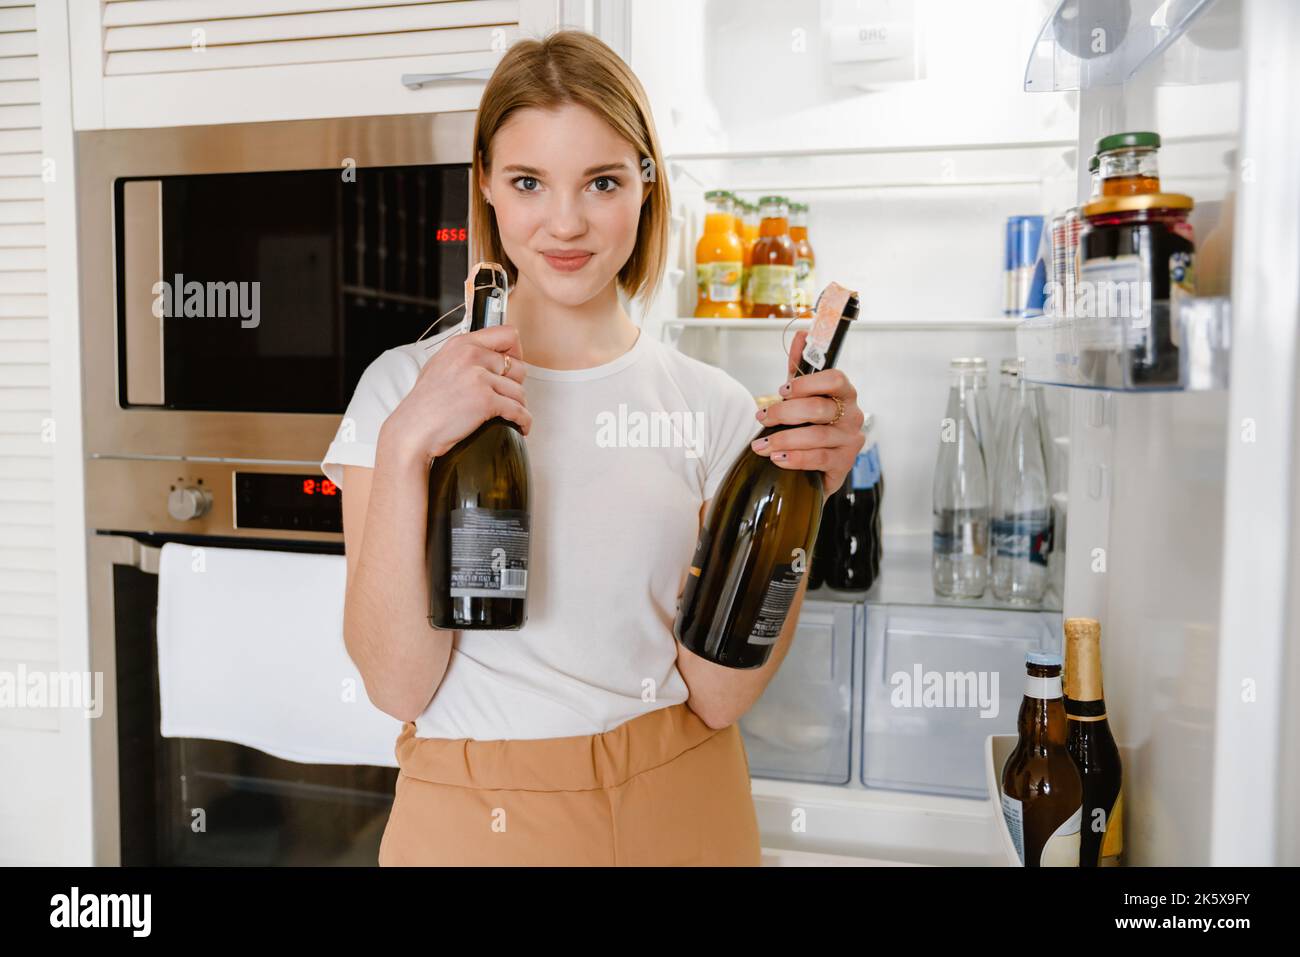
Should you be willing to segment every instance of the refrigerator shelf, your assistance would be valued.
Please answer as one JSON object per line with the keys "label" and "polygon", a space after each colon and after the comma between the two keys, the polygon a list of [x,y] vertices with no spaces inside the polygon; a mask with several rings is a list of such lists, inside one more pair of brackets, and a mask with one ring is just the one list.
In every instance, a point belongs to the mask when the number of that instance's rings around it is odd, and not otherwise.
{"label": "refrigerator shelf", "polygon": [[[1209,83],[1231,78],[1235,69],[1236,39],[1232,30],[1223,28],[1233,15],[1228,11],[1216,11],[1200,19],[1214,4],[1214,0],[1133,0],[1122,3],[1089,4],[1079,0],[1060,0],[1046,19],[1031,50],[1025,71],[1024,88],[1026,92],[1082,91],[1100,87],[1123,85],[1148,68],[1159,68],[1161,80],[1168,83]],[[1164,53],[1185,34],[1191,43],[1178,46],[1177,55]]]}
{"label": "refrigerator shelf", "polygon": [[[966,319],[871,319],[852,323],[849,327],[850,331],[905,331],[938,332],[981,330],[1016,330],[1020,323],[1019,318],[993,317],[974,317]],[[761,331],[810,329],[812,319],[715,318],[677,317],[663,320],[664,330],[703,329],[720,329],[736,331]]]}
{"label": "refrigerator shelf", "polygon": [[1075,141],[1058,139],[975,143],[902,144],[832,148],[708,151],[671,153],[664,158],[674,189],[700,190],[725,187],[753,201],[770,192],[796,196],[860,190],[924,188],[1040,186],[1044,181],[1073,177]]}
{"label": "refrigerator shelf", "polygon": [[1158,363],[1147,362],[1147,339],[1156,318],[1149,318],[1145,324],[1127,317],[1073,318],[1042,316],[1024,320],[1016,326],[1017,353],[1025,359],[1024,374],[1027,380],[1040,384],[1116,392],[1210,391],[1227,389],[1230,352],[1230,301],[1225,297],[1195,297],[1174,308],[1165,359]]}
{"label": "refrigerator shelf", "polygon": [[891,534],[885,536],[881,573],[870,589],[863,591],[840,591],[824,586],[806,593],[808,598],[824,601],[919,607],[978,609],[1037,613],[1062,611],[1061,598],[1050,585],[1041,603],[1034,605],[1015,605],[998,600],[993,594],[991,586],[978,599],[947,599],[936,595],[932,587],[930,535],[921,534]]}

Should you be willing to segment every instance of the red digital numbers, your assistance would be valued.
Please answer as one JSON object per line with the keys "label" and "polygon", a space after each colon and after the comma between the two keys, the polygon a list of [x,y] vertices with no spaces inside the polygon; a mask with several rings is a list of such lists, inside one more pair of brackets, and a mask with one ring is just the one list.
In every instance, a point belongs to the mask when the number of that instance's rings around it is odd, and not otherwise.
{"label": "red digital numbers", "polygon": [[439,242],[463,242],[467,241],[467,228],[461,227],[447,227],[435,230],[435,239]]}
{"label": "red digital numbers", "polygon": [[337,488],[336,484],[327,479],[318,480],[309,478],[302,481],[302,492],[306,495],[314,495],[318,493],[323,496],[333,496],[337,494]]}
{"label": "red digital numbers", "polygon": [[322,480],[320,484],[320,491],[322,495],[331,496],[337,494],[337,486],[331,480]]}
{"label": "red digital numbers", "polygon": [[302,490],[305,495],[315,495],[318,482],[314,479],[304,479],[302,485]]}

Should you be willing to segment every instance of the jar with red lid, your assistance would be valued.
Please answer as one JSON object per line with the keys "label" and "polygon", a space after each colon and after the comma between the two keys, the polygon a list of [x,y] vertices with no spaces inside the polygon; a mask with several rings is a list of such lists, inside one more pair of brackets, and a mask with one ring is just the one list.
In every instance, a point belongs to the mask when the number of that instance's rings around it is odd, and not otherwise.
{"label": "jar with red lid", "polygon": [[1081,371],[1092,384],[1125,388],[1173,389],[1179,387],[1179,350],[1176,313],[1182,298],[1194,295],[1194,236],[1187,218],[1194,205],[1190,196],[1168,193],[1149,193],[1140,195],[1104,196],[1082,207],[1084,225],[1079,240],[1080,278],[1075,303]]}

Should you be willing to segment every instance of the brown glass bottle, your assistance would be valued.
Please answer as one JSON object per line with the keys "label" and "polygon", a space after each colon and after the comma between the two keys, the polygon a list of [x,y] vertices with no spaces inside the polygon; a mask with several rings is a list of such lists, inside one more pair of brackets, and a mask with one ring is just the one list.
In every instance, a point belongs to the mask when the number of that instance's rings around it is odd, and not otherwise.
{"label": "brown glass bottle", "polygon": [[1064,683],[1065,707],[1068,723],[1067,748],[1080,774],[1083,790],[1080,847],[1080,867],[1119,865],[1123,847],[1122,773],[1121,758],[1109,726],[1102,688],[1099,623],[1093,619],[1072,618],[1065,621],[1065,666]]}
{"label": "brown glass bottle", "polygon": [[[431,463],[428,478],[428,509],[426,559],[429,587],[429,619],[431,627],[448,630],[517,630],[526,622],[530,524],[530,473],[525,440],[516,423],[497,417],[487,421]],[[467,290],[467,332],[504,323],[507,297],[506,276],[500,266],[480,264]]]}
{"label": "brown glass bottle", "polygon": [[1026,690],[1018,716],[1018,741],[1002,770],[1002,811],[1024,866],[1079,866],[1082,789],[1080,775],[1065,745],[1068,731],[1061,681],[1062,658],[1058,655],[1031,651],[1027,656]]}
{"label": "brown glass bottle", "polygon": [[[702,526],[674,625],[674,634],[690,652],[731,668],[757,668],[766,662],[782,630],[793,599],[803,579],[818,532],[824,498],[821,472],[781,467],[746,446],[725,475]],[[832,282],[818,299],[817,315],[796,374],[807,375],[833,366],[846,330],[858,314],[858,300],[855,294]],[[765,427],[759,436],[768,436],[792,426],[780,425]]]}

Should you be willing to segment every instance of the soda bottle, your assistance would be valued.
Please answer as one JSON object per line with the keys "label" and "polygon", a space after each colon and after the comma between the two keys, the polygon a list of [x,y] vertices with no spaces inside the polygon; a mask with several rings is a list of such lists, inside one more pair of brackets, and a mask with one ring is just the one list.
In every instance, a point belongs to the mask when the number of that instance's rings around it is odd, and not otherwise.
{"label": "soda bottle", "polygon": [[836,510],[834,504],[845,488],[843,484],[835,493],[828,497],[823,507],[821,520],[811,556],[807,589],[812,590],[822,587],[826,582],[826,566],[833,561],[834,543],[834,535],[832,518]]}
{"label": "soda bottle", "polygon": [[822,517],[833,527],[832,560],[825,572],[827,585],[836,590],[865,590],[871,587],[879,572],[879,492],[881,477],[879,449],[870,436],[871,418],[869,414],[863,428],[868,438],[843,486],[836,494],[834,506],[829,514]]}

